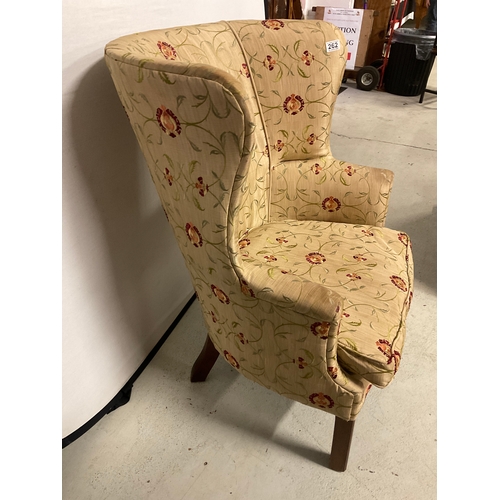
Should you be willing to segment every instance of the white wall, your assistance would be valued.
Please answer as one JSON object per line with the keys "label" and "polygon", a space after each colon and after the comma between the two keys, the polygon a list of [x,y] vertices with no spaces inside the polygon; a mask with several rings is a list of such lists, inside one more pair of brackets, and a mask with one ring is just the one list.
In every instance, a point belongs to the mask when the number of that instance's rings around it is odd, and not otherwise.
{"label": "white wall", "polygon": [[[145,30],[231,19],[264,19],[264,0],[235,1],[231,0],[171,0],[167,2],[155,0],[63,0],[62,166],[63,170],[63,281],[62,438],[66,437],[87,422],[113,398],[137,369],[193,293],[188,274],[158,199],[144,161],[117,96],[103,58],[104,44],[119,36]],[[195,349],[201,349],[203,338]]]}

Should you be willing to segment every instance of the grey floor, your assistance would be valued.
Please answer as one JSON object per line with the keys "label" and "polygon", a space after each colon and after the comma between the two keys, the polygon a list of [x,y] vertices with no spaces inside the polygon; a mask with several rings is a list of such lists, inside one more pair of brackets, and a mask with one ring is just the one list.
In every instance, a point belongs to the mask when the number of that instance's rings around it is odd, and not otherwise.
{"label": "grey floor", "polygon": [[[84,435],[62,451],[62,488],[64,500],[157,500],[207,499],[272,500],[354,499],[359,500],[431,500],[437,497],[436,374],[436,222],[437,95],[427,94],[421,105],[418,97],[403,97],[377,91],[365,92],[357,90],[354,82],[348,80],[337,102],[332,131],[332,151],[337,158],[393,170],[396,177],[386,226],[408,232],[412,239],[415,264],[415,294],[408,320],[407,339],[400,369],[393,383],[383,391],[373,388],[357,421],[347,472],[337,473],[326,468],[335,417],[280,397],[238,375],[227,363],[220,358],[204,384],[189,383],[190,368],[204,342],[205,332],[199,307],[196,301],[135,384],[130,402],[104,418]],[[427,87],[437,88],[437,59]]]}

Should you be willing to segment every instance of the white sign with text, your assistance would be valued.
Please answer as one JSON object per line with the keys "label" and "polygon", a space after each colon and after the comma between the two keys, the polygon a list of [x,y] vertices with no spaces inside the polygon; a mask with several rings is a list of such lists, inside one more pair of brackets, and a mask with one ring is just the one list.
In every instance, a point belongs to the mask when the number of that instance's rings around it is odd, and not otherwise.
{"label": "white sign with text", "polygon": [[343,9],[326,7],[324,13],[324,20],[333,24],[339,28],[344,34],[347,46],[347,56],[346,69],[351,70],[355,69],[355,62],[359,44],[359,39],[361,31],[361,27],[363,18],[363,9]]}

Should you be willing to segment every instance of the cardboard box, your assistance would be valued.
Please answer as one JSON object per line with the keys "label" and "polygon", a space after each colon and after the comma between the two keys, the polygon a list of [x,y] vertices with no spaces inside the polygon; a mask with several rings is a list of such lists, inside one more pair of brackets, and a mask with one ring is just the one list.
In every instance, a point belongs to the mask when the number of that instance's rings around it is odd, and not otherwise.
{"label": "cardboard box", "polygon": [[365,66],[366,53],[373,25],[374,10],[362,9],[345,9],[329,7],[318,7],[315,7],[315,19],[323,20],[331,23],[338,27],[344,34],[346,40],[348,52],[346,66],[346,70],[351,70]]}
{"label": "cardboard box", "polygon": [[350,9],[354,8],[354,0],[317,0],[315,4],[316,6],[327,7],[332,7],[339,8]]}

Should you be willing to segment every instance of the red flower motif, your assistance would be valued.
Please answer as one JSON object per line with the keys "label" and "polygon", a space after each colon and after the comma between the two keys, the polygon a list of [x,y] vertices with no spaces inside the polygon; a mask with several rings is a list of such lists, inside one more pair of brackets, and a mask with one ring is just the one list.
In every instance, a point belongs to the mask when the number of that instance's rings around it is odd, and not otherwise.
{"label": "red flower motif", "polygon": [[213,322],[216,323],[217,323],[218,320],[213,311],[210,311],[210,314]]}
{"label": "red flower motif", "polygon": [[273,149],[274,149],[279,152],[283,149],[285,144],[280,140],[279,139],[273,147]]}
{"label": "red flower motif", "polygon": [[272,19],[269,19],[261,22],[262,25],[267,28],[273,30],[278,30],[284,27],[284,23],[280,20]]}
{"label": "red flower motif", "polygon": [[317,140],[317,136],[313,133],[311,133],[308,138],[307,141],[310,145],[313,145],[316,140]]}
{"label": "red flower motif", "polygon": [[270,71],[272,71],[274,69],[276,62],[276,60],[269,55],[267,55],[263,62],[263,65]]}
{"label": "red flower motif", "polygon": [[384,339],[379,339],[376,343],[377,346],[380,351],[385,355],[387,355],[387,352],[389,352],[392,346],[392,344],[388,341]]}
{"label": "red flower motif", "polygon": [[311,171],[316,175],[317,175],[322,171],[322,167],[317,163],[316,163],[311,167]]}
{"label": "red flower motif", "polygon": [[400,277],[395,275],[394,275],[390,277],[391,281],[396,287],[405,292],[408,290],[406,282]]}
{"label": "red flower motif", "polygon": [[169,169],[167,168],[165,168],[164,176],[166,180],[167,180],[169,185],[172,186],[173,182],[173,177],[170,173]]}
{"label": "red flower motif", "polygon": [[157,44],[158,47],[167,60],[175,60],[177,57],[177,53],[174,47],[171,45],[165,42],[158,41]]}
{"label": "red flower motif", "polygon": [[286,98],[283,104],[284,111],[292,115],[295,115],[304,109],[304,101],[301,96],[292,94]]}
{"label": "red flower motif", "polygon": [[360,254],[357,254],[353,256],[353,259],[357,261],[358,262],[362,262],[368,260]]}
{"label": "red flower motif", "polygon": [[214,285],[212,283],[211,287],[212,293],[217,297],[220,302],[225,304],[229,304],[230,300],[228,296],[220,289]]}
{"label": "red flower motif", "polygon": [[207,184],[205,184],[202,177],[198,177],[198,181],[195,184],[196,189],[198,189],[201,196],[204,196],[207,191],[208,193],[208,189],[209,189]]}
{"label": "red flower motif", "polygon": [[198,229],[193,225],[189,223],[187,223],[185,227],[186,232],[188,237],[192,244],[196,247],[201,247],[203,244],[203,240],[201,235]]}
{"label": "red flower motif", "polygon": [[241,280],[240,284],[242,293],[247,296],[250,297],[255,297],[255,294],[253,290],[249,287],[247,282],[243,280]]}
{"label": "red flower motif", "polygon": [[239,369],[240,366],[237,360],[226,350],[224,350],[224,356],[225,358],[234,368]]}
{"label": "red flower motif", "polygon": [[250,78],[250,72],[247,64],[245,63],[242,64],[242,70],[241,68],[240,73],[244,76],[248,78]]}
{"label": "red flower motif", "polygon": [[302,56],[301,58],[304,63],[308,66],[310,66],[312,62],[315,58],[313,54],[312,54],[307,50],[305,51],[304,51]]}
{"label": "red flower motif", "polygon": [[158,122],[161,129],[170,136],[174,138],[181,134],[181,128],[179,120],[171,110],[162,105],[157,109],[156,116]]}
{"label": "red flower motif", "polygon": [[411,305],[413,297],[413,291],[410,291],[410,293],[408,299],[408,310],[411,306]]}
{"label": "red flower motif", "polygon": [[305,369],[303,368],[309,364],[301,357],[298,357],[297,360],[293,359],[292,361],[297,364],[299,369]]}
{"label": "red flower motif", "polygon": [[269,255],[264,256],[264,259],[268,262],[272,262],[277,261],[277,258],[273,255]]}
{"label": "red flower motif", "polygon": [[376,343],[378,348],[387,358],[387,364],[391,364],[393,360],[395,364],[394,371],[395,375],[399,367],[401,358],[401,354],[397,351],[392,351],[392,344],[388,341],[384,339],[379,339]]}
{"label": "red flower motif", "polygon": [[324,199],[322,203],[322,208],[327,211],[330,212],[338,211],[341,207],[341,205],[340,201],[336,198],[332,196],[329,197]]}
{"label": "red flower motif", "polygon": [[364,230],[363,228],[362,233],[364,233],[365,236],[374,236],[374,233],[372,231],[366,230]]}
{"label": "red flower motif", "polygon": [[406,246],[408,246],[409,240],[408,234],[400,232],[399,234],[398,232],[398,237],[399,241],[400,241]]}
{"label": "red flower motif", "polygon": [[334,406],[334,402],[331,397],[320,392],[321,393],[314,393],[309,396],[309,401],[313,404],[318,406],[321,408],[331,408]]}
{"label": "red flower motif", "polygon": [[352,166],[347,166],[344,170],[344,172],[346,172],[348,176],[352,176],[356,171]]}
{"label": "red flower motif", "polygon": [[338,368],[336,367],[328,367],[327,370],[330,375],[333,379],[336,379],[338,374]]}
{"label": "red flower motif", "polygon": [[248,340],[245,338],[244,334],[240,332],[240,333],[236,335],[236,336],[242,344],[248,344]]}
{"label": "red flower motif", "polygon": [[361,279],[361,276],[357,275],[359,274],[353,273],[349,273],[345,275],[352,280]]}
{"label": "red flower motif", "polygon": [[250,240],[246,238],[239,241],[239,249],[242,249],[249,245],[250,245]]}
{"label": "red flower motif", "polygon": [[277,239],[276,237],[276,240],[280,245],[284,243],[287,243],[288,241],[288,240],[282,237],[278,237]]}
{"label": "red flower motif", "polygon": [[307,261],[311,264],[318,265],[323,263],[327,260],[326,259],[324,255],[318,252],[314,252],[307,254],[305,257]]}
{"label": "red flower motif", "polygon": [[320,339],[327,339],[330,326],[330,322],[314,322],[316,323],[312,324],[310,328],[312,333],[316,336],[319,336]]}
{"label": "red flower motif", "polygon": [[264,150],[263,153],[265,156],[269,157],[269,149],[268,145],[266,145]]}

